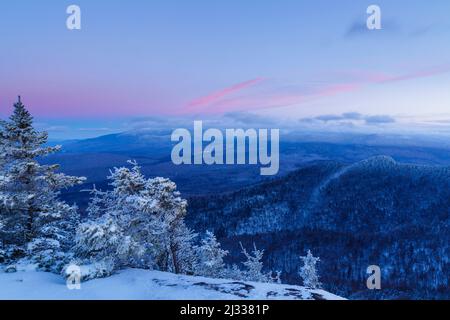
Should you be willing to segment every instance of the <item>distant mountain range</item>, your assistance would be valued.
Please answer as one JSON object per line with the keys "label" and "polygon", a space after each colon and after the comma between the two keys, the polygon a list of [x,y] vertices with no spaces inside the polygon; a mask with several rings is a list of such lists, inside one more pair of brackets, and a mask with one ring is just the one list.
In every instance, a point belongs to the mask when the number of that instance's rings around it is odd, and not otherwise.
{"label": "distant mountain range", "polygon": [[[63,171],[69,174],[88,177],[87,184],[80,188],[71,190],[65,195],[69,200],[78,202],[82,208],[86,201],[87,193],[79,194],[79,190],[88,188],[95,184],[100,188],[108,188],[106,178],[112,167],[126,165],[126,161],[132,159],[137,160],[146,175],[168,177],[176,182],[181,192],[185,195],[214,194],[232,191],[271,179],[260,176],[259,167],[246,165],[238,166],[176,166],[172,164],[170,157],[172,146],[170,139],[171,130],[144,130],[108,135],[91,139],[60,142],[63,147],[62,152],[41,160],[47,163],[59,163]],[[308,133],[290,132],[281,134],[280,151],[280,172],[278,177],[283,176],[309,162],[319,160],[334,160],[346,163],[352,163],[380,155],[390,156],[399,162],[405,163],[450,166],[450,145],[441,138],[413,136],[337,133]]]}

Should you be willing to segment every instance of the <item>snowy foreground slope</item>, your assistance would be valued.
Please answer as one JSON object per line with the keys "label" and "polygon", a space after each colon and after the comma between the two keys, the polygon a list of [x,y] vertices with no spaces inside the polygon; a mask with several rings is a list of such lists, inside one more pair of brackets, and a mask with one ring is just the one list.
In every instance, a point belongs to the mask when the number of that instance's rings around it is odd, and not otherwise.
{"label": "snowy foreground slope", "polygon": [[341,300],[342,298],[322,290],[311,290],[298,286],[258,283],[184,276],[161,272],[135,269],[127,269],[108,278],[92,280],[81,284],[81,290],[69,290],[62,277],[54,274],[32,271],[19,271],[15,273],[0,273],[0,299],[5,300],[17,299],[24,300],[46,300],[50,299],[77,300],[206,300],[237,300],[241,299],[260,300],[278,299],[289,300]]}

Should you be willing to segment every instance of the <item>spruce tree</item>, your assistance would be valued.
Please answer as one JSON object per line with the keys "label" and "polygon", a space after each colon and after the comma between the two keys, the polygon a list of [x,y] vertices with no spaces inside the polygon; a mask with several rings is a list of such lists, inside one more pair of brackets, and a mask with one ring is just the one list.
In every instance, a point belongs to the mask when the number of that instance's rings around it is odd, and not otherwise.
{"label": "spruce tree", "polygon": [[[60,190],[82,183],[84,178],[68,176],[58,172],[59,165],[42,165],[38,162],[39,158],[47,156],[60,150],[60,146],[52,147],[46,146],[49,135],[45,132],[37,132],[33,126],[33,118],[23,104],[19,97],[9,121],[1,121],[0,126],[0,219],[2,226],[0,237],[0,241],[6,250],[13,252],[9,258],[16,259],[21,257],[28,253],[43,269],[50,270],[54,269],[56,261],[61,260],[72,244],[74,233],[78,219],[76,207],[68,205],[58,199]],[[60,267],[59,263],[56,269]]]}
{"label": "spruce tree", "polygon": [[271,277],[271,273],[265,273],[261,270],[263,270],[263,261],[262,261],[264,254],[264,250],[258,250],[255,244],[253,246],[253,250],[251,254],[247,252],[247,251],[240,242],[241,249],[247,260],[242,263],[247,269],[243,273],[245,280],[257,282],[264,282],[268,283],[273,282],[273,278]]}
{"label": "spruce tree", "polygon": [[216,236],[211,232],[207,230],[206,235],[203,240],[202,238],[201,245],[197,249],[198,262],[196,263],[195,274],[202,276],[216,278],[222,278],[226,276],[226,266],[224,262],[225,257],[229,252],[221,248],[221,244],[217,240]]}
{"label": "spruce tree", "polygon": [[303,262],[303,265],[300,270],[299,274],[303,280],[304,286],[312,289],[316,289],[321,287],[321,283],[319,281],[319,277],[316,269],[316,265],[321,259],[313,256],[309,249],[306,256],[300,257]]}
{"label": "spruce tree", "polygon": [[196,235],[185,226],[184,219],[186,213],[187,202],[181,198],[174,182],[163,178],[148,179],[141,173],[141,169],[134,161],[129,161],[131,168],[114,168],[108,178],[113,189],[105,192],[98,191],[94,188],[89,210],[89,221],[81,225],[77,233],[76,245],[74,250],[78,258],[85,259],[89,263],[94,263],[107,259],[113,261],[115,269],[130,267],[155,268],[159,270],[185,274],[192,273],[195,262],[195,254],[193,246],[193,240]]}

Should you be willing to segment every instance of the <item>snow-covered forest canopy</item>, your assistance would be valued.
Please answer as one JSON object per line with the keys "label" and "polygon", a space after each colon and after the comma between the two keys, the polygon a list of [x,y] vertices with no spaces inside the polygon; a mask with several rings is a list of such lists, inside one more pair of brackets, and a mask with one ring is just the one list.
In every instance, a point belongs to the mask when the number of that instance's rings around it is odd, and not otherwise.
{"label": "snow-covered forest canopy", "polygon": [[[61,191],[83,183],[87,178],[66,175],[60,172],[58,165],[40,164],[39,159],[60,150],[61,146],[51,147],[47,145],[48,136],[46,132],[37,132],[33,125],[33,119],[19,97],[10,119],[0,122],[0,264],[4,272],[15,272],[17,263],[33,265],[39,270],[67,276],[67,269],[74,265],[80,267],[82,280],[107,277],[127,268],[139,268],[180,274],[280,284],[282,276],[280,272],[264,269],[263,260],[264,251],[254,246],[250,253],[241,244],[243,262],[239,265],[227,265],[224,260],[229,252],[223,249],[214,234],[206,230],[190,230],[185,223],[188,203],[181,196],[175,183],[165,178],[145,178],[138,163],[130,160],[126,167],[112,168],[108,177],[110,188],[106,190],[98,190],[94,185],[90,191],[91,197],[86,216],[80,216],[76,204],[69,204],[58,198]],[[306,257],[299,258],[299,273],[305,285],[312,289],[320,288],[320,284],[315,265],[319,260],[309,252]]]}

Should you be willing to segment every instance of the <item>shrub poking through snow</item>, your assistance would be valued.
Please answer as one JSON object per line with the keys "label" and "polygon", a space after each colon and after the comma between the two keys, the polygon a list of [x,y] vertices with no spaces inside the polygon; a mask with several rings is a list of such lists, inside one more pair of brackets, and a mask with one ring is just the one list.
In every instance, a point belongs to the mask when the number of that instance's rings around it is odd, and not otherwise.
{"label": "shrub poking through snow", "polygon": [[262,261],[264,253],[264,250],[257,250],[255,243],[253,246],[253,250],[250,254],[243,246],[241,242],[240,244],[242,251],[246,258],[246,261],[243,262],[244,267],[245,265],[246,270],[242,271],[245,280],[259,282],[272,282],[273,280],[270,273],[263,273],[263,263]]}
{"label": "shrub poking through snow", "polygon": [[207,230],[205,237],[201,242],[201,246],[196,248],[198,262],[196,263],[195,270],[195,274],[207,277],[220,278],[226,277],[226,267],[224,261],[224,257],[228,255],[228,251],[222,249],[220,244],[213,233]]}
{"label": "shrub poking through snow", "polygon": [[319,281],[319,277],[316,269],[316,265],[321,259],[313,256],[310,250],[308,250],[307,255],[299,258],[303,261],[303,265],[300,269],[299,274],[303,280],[304,286],[312,289],[316,289],[321,287],[321,283]]}

